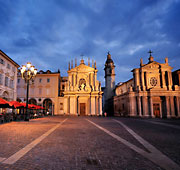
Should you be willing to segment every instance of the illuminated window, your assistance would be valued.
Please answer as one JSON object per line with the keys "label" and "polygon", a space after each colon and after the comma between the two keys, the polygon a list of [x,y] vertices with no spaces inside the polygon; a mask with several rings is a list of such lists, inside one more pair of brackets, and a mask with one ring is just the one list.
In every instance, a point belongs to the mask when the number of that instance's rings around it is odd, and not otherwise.
{"label": "illuminated window", "polygon": [[50,81],[50,79],[48,77],[47,80],[48,84]]}

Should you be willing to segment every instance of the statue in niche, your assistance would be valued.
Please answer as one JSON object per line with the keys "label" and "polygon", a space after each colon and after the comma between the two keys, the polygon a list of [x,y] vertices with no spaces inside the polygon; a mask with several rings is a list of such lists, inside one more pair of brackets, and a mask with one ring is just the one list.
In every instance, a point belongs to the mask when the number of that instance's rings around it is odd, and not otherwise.
{"label": "statue in niche", "polygon": [[83,79],[80,79],[79,84],[79,90],[85,90],[86,86],[86,82],[85,79],[81,78]]}

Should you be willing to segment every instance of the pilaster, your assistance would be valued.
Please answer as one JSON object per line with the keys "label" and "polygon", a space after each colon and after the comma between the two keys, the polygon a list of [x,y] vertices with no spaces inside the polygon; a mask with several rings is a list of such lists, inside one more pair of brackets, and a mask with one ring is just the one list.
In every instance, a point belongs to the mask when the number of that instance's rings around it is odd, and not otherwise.
{"label": "pilaster", "polygon": [[171,117],[175,117],[175,113],[174,102],[174,97],[172,95],[170,98],[170,103],[171,113]]}
{"label": "pilaster", "polygon": [[180,102],[179,104],[180,101],[178,96],[176,96],[176,100],[175,103],[176,101],[177,111],[177,115],[180,119]]}
{"label": "pilaster", "polygon": [[149,117],[148,110],[148,103],[147,96],[143,96],[142,98],[143,106],[143,117]]}
{"label": "pilaster", "polygon": [[153,107],[153,100],[151,95],[149,99],[150,101],[150,107],[149,105],[150,109],[150,113],[152,118],[156,117],[154,116]]}
{"label": "pilaster", "polygon": [[167,118],[168,118],[172,117],[170,115],[170,109],[169,96],[166,96],[166,106]]}
{"label": "pilaster", "polygon": [[139,116],[142,117],[141,102],[141,97],[139,97],[141,96],[137,97],[137,104]]}

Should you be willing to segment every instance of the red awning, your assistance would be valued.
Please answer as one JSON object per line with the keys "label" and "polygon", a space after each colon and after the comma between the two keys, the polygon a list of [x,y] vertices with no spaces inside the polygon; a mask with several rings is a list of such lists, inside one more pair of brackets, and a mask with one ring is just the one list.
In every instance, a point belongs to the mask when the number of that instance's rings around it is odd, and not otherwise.
{"label": "red awning", "polygon": [[23,104],[18,102],[19,101],[11,101],[8,103],[13,104],[11,105],[15,108],[20,108],[25,106]]}
{"label": "red awning", "polygon": [[[25,109],[26,107],[26,103],[21,103],[24,107]],[[28,103],[28,108],[30,109],[31,108]]]}
{"label": "red awning", "polygon": [[12,104],[5,100],[1,98],[0,99],[0,108],[8,108],[12,106]]}

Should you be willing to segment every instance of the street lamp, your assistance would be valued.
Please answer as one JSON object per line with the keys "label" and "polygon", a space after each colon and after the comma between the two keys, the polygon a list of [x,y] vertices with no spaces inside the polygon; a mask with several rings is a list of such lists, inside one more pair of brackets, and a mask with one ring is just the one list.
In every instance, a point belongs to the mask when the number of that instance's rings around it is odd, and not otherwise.
{"label": "street lamp", "polygon": [[28,106],[28,99],[29,91],[29,87],[30,79],[33,83],[34,81],[34,79],[37,73],[37,69],[35,69],[35,67],[31,65],[30,61],[29,63],[28,61],[26,65],[22,65],[21,71],[22,79],[26,80],[25,81],[26,84],[27,82],[27,86],[26,101],[26,110],[25,121],[29,121]]}

